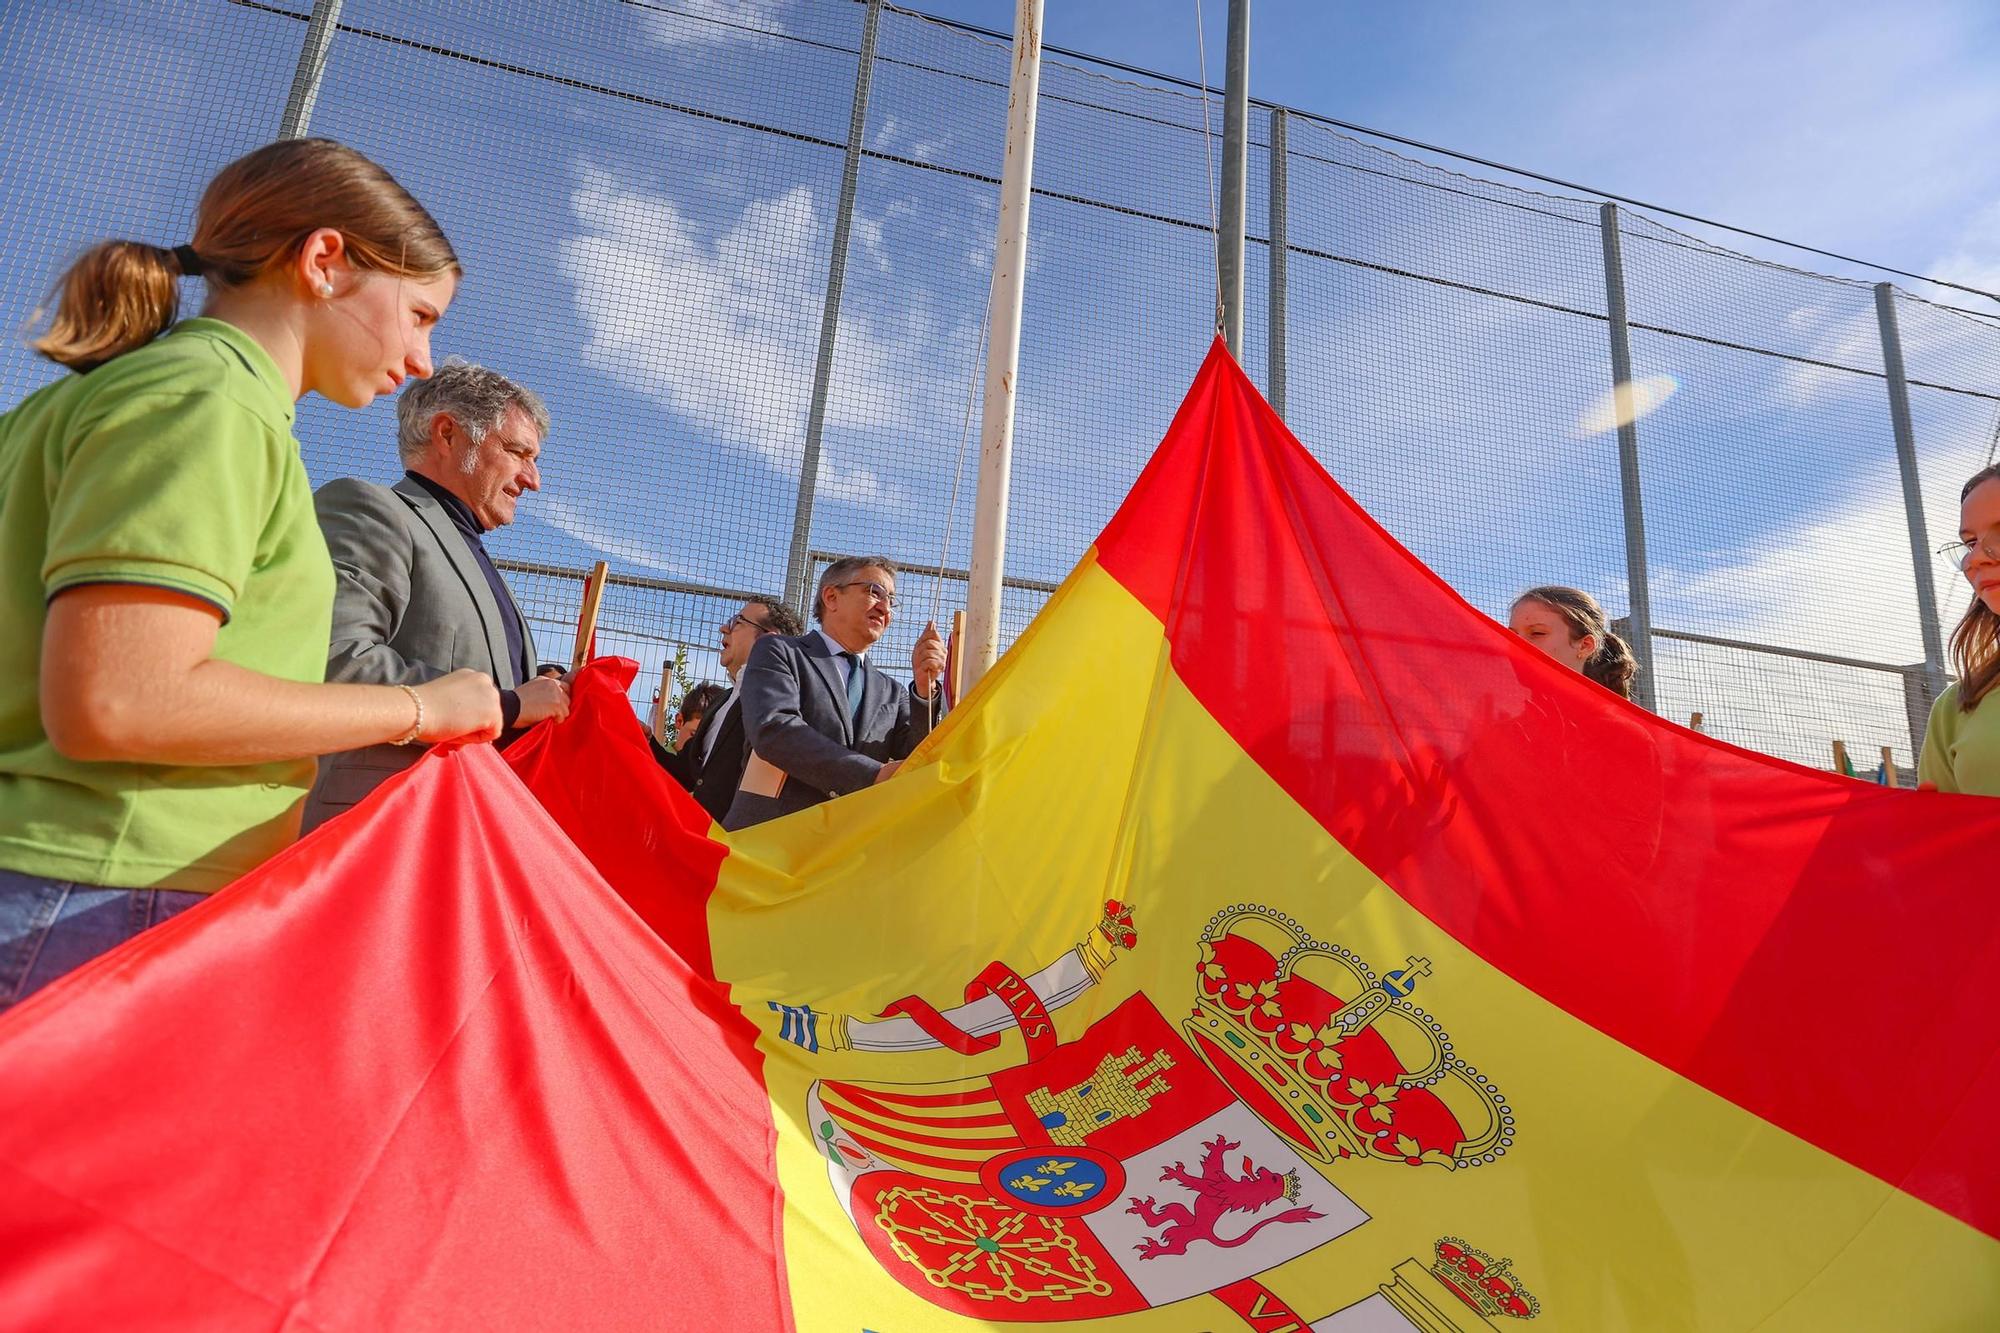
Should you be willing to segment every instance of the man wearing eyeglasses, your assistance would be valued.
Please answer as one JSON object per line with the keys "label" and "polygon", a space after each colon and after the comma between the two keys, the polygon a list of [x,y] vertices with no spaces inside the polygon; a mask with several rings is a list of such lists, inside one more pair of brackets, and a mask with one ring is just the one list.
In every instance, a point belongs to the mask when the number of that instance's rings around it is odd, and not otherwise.
{"label": "man wearing eyeglasses", "polygon": [[768,635],[794,636],[801,632],[801,623],[791,608],[775,598],[755,598],[720,626],[720,662],[733,688],[710,708],[696,732],[678,751],[664,757],[661,763],[717,821],[724,820],[735,796],[749,752],[737,685],[755,644]]}
{"label": "man wearing eyeglasses", "polygon": [[886,557],[846,557],[830,564],[819,579],[813,612],[820,628],[797,636],[765,635],[752,647],[741,680],[741,712],[751,757],[723,825],[735,830],[802,809],[889,778],[929,731],[942,704],[939,688],[947,653],[934,624],[927,625],[911,653],[912,682],[906,687],[878,669],[868,653],[894,620],[896,567]]}

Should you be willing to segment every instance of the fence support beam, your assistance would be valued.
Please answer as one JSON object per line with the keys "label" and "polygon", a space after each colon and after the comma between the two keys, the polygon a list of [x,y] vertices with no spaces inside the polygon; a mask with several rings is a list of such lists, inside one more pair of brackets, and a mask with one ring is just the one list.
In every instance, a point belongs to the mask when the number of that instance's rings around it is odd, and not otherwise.
{"label": "fence support beam", "polygon": [[[1885,375],[1914,574],[1924,654],[1924,682],[1928,696],[1921,704],[1927,718],[1929,705],[1942,693],[1946,684],[1945,659],[1918,468],[1909,393],[1893,285],[1885,281],[1875,285],[1874,292]],[[1920,749],[1919,733],[1913,733],[1913,745]]]}
{"label": "fence support beam", "polygon": [[1248,72],[1249,0],[1229,0],[1225,65],[1224,132],[1219,212],[1218,260],[1222,307],[1222,335],[1230,352],[1241,364],[1243,329],[1243,291],[1247,196]]}
{"label": "fence support beam", "polygon": [[1288,112],[1280,106],[1270,111],[1268,188],[1269,198],[1269,282],[1267,324],[1267,399],[1281,418],[1286,408],[1288,211]]}
{"label": "fence support beam", "polygon": [[337,30],[343,0],[315,0],[277,137],[285,140],[306,137],[324,73],[329,50]]}
{"label": "fence support beam", "polygon": [[865,139],[865,126],[881,10],[881,0],[869,0],[865,12],[840,190],[838,198],[797,495],[793,533],[788,557],[786,597],[809,619],[811,593],[808,551],[827,406],[861,160]]}
{"label": "fence support beam", "polygon": [[1600,207],[1600,222],[1614,397],[1617,408],[1619,457],[1632,647],[1638,666],[1633,693],[1634,702],[1657,712],[1648,568],[1636,424],[1630,390],[1633,375],[1625,282],[1617,205],[1607,202]]}

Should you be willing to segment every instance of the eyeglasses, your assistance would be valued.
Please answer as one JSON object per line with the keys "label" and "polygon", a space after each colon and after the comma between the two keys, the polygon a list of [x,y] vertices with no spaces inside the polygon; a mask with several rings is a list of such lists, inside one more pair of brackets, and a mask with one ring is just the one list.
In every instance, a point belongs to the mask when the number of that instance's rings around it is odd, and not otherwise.
{"label": "eyeglasses", "polygon": [[1935,554],[1962,569],[1972,558],[1975,552],[1982,552],[1991,558],[2000,560],[2000,528],[1971,540],[1958,540],[1947,543],[1937,549]]}
{"label": "eyeglasses", "polygon": [[750,619],[741,612],[721,624],[720,631],[722,635],[728,636],[738,624],[750,627],[757,631],[759,635],[772,632],[771,627]]}
{"label": "eyeglasses", "polygon": [[834,586],[844,588],[858,587],[866,589],[871,597],[892,609],[898,605],[897,595],[893,591],[874,581],[855,581]]}

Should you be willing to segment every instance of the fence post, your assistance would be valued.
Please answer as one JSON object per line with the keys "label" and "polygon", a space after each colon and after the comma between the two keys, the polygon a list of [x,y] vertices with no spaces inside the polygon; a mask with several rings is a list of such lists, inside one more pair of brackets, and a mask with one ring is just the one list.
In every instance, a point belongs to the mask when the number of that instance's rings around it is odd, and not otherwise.
{"label": "fence post", "polygon": [[329,49],[337,30],[343,0],[315,0],[277,137],[286,140],[304,137],[307,133],[325,69]]}
{"label": "fence post", "polygon": [[1220,191],[1218,259],[1222,325],[1221,331],[1230,354],[1242,363],[1243,293],[1247,182],[1249,0],[1228,0],[1227,44],[1225,58],[1224,129]]}
{"label": "fence post", "polygon": [[[1908,534],[1916,582],[1917,603],[1924,651],[1924,682],[1926,697],[1921,704],[1927,719],[1929,705],[1942,693],[1946,682],[1941,630],[1918,470],[1906,372],[1892,283],[1876,283],[1874,292],[1880,338]],[[1913,746],[1921,748],[1921,731],[1913,729]]]}
{"label": "fence post", "polygon": [[812,515],[848,251],[864,139],[867,108],[881,12],[881,0],[868,0],[865,14],[825,293],[787,569],[787,596],[803,613],[808,610],[808,552]]}
{"label": "fence post", "polygon": [[1267,325],[1267,397],[1274,410],[1283,418],[1286,401],[1287,325],[1288,195],[1287,170],[1288,148],[1288,113],[1284,107],[1275,107],[1269,115],[1269,283]]}
{"label": "fence post", "polygon": [[[1650,710],[1657,711],[1648,569],[1636,425],[1631,410],[1618,411],[1619,456],[1632,648],[1638,667],[1632,699]],[[1599,209],[1614,395],[1621,409],[1626,408],[1633,374],[1618,210],[1615,204],[1605,203]]]}

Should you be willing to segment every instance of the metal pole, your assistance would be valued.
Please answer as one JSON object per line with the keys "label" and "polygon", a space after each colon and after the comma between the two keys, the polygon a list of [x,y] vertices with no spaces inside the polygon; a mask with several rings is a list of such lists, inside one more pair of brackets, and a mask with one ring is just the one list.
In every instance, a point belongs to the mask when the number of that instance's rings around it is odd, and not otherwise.
{"label": "metal pole", "polygon": [[280,140],[300,138],[307,134],[331,44],[337,31],[343,0],[315,0],[278,134]]}
{"label": "metal pole", "polygon": [[1220,196],[1218,259],[1222,306],[1222,334],[1229,351],[1241,363],[1243,324],[1243,271],[1246,221],[1247,171],[1249,0],[1229,0],[1224,95],[1224,134]]}
{"label": "metal pole", "polygon": [[1286,396],[1287,330],[1288,189],[1287,184],[1288,112],[1281,107],[1271,110],[1269,126],[1269,282],[1267,326],[1267,399],[1280,417],[1284,416]]}
{"label": "metal pole", "polygon": [[1650,596],[1636,424],[1628,404],[1633,375],[1617,205],[1606,203],[1599,209],[1614,394],[1624,400],[1618,403],[1618,437],[1632,648],[1638,664],[1633,701],[1657,712],[1650,606]]}
{"label": "metal pole", "polygon": [[1907,530],[1916,581],[1917,602],[1924,652],[1924,668],[1929,695],[1924,708],[1941,694],[1946,685],[1945,658],[1924,514],[1906,372],[1892,283],[1876,283],[1874,294],[1898,465],[1902,486]]}
{"label": "metal pole", "polygon": [[997,659],[1016,386],[1026,265],[1044,0],[1017,0],[1008,121],[990,294],[991,316],[972,549],[968,578],[966,688],[970,692]]}
{"label": "metal pole", "polygon": [[809,611],[809,541],[833,360],[864,138],[866,117],[881,11],[881,0],[869,0],[865,14],[825,293],[787,569],[787,596],[803,615]]}

